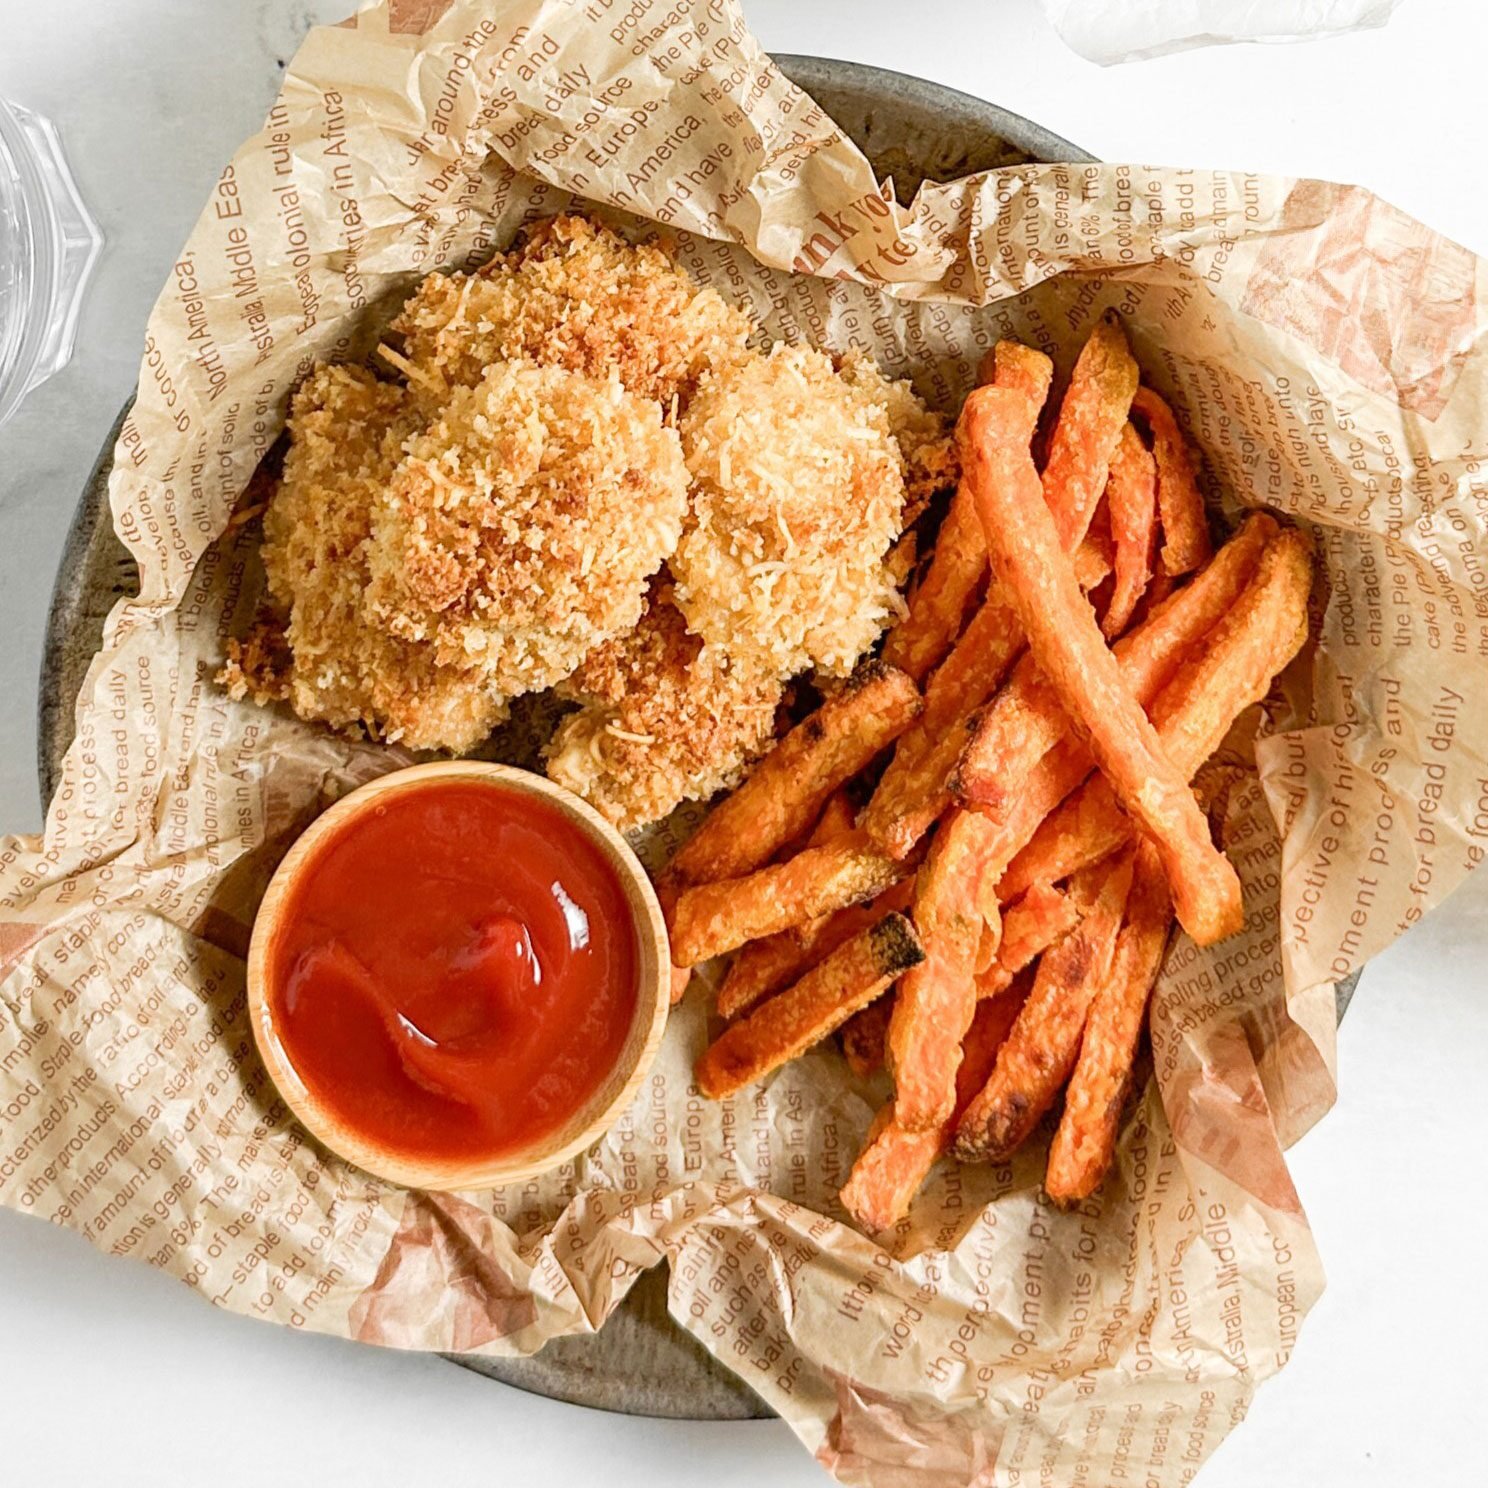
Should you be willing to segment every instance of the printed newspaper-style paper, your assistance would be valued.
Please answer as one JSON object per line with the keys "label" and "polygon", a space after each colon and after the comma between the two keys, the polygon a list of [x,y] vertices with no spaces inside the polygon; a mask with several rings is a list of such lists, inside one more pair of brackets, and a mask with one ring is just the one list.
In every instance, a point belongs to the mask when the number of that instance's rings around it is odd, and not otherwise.
{"label": "printed newspaper-style paper", "polygon": [[[121,434],[110,492],[116,527],[141,567],[141,594],[116,608],[78,703],[78,730],[42,835],[0,844],[0,1201],[173,1272],[220,1306],[288,1324],[396,1346],[512,1355],[597,1326],[646,1267],[668,1264],[672,1315],[765,1398],[840,1482],[886,1488],[1039,1482],[1185,1484],[1292,1350],[1323,1273],[1282,1153],[1334,1100],[1334,986],[1457,886],[1488,845],[1488,583],[1483,264],[1361,189],[1232,173],[1084,164],[1027,166],[924,189],[905,207],[828,117],[761,53],[733,0],[578,0],[572,5],[394,0],[307,38],[263,127],[226,166],[150,318],[136,404]],[[836,1198],[885,1086],[859,1084],[833,1053],[814,1053],[725,1103],[702,1101],[690,1082],[709,1014],[696,993],[677,1011],[644,1092],[602,1144],[558,1173],[515,1189],[441,1196],[397,1190],[327,1155],[292,1121],[257,1060],[245,1012],[243,957],[258,897],[286,845],[331,800],[409,757],[226,698],[214,681],[228,637],[247,629],[262,585],[253,527],[228,527],[252,471],[282,429],[288,393],[316,359],[360,357],[422,274],[480,263],[528,223],[579,201],[668,234],[687,269],[754,313],[770,336],[869,351],[954,411],[985,348],[1011,334],[1052,352],[1062,370],[1105,307],[1125,315],[1139,360],[1205,455],[1208,488],[1230,510],[1258,503],[1289,513],[1317,535],[1324,568],[1312,648],[1234,734],[1205,779],[1247,894],[1247,932],[1207,951],[1178,941],[1153,1004],[1153,1075],[1125,1123],[1116,1168],[1097,1198],[1066,1214],[1041,1197],[1042,1151],[1000,1167],[941,1165],[900,1228],[875,1242],[853,1229]],[[660,859],[682,819],[653,834],[645,851]],[[532,741],[508,730],[495,747],[519,758]]]}

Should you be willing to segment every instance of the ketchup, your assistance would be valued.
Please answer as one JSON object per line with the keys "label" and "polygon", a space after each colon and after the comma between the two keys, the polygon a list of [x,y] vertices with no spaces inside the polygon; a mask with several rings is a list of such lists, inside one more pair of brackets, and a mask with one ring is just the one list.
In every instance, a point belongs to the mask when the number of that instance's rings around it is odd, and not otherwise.
{"label": "ketchup", "polygon": [[286,1055],[309,1090],[361,1134],[407,1157],[469,1159],[502,1156],[550,1133],[582,1106],[614,1069],[631,1025],[639,996],[637,935],[621,885],[598,848],[551,805],[496,783],[440,782],[389,793],[335,830],[306,864],[286,901],[269,960],[269,1006]]}

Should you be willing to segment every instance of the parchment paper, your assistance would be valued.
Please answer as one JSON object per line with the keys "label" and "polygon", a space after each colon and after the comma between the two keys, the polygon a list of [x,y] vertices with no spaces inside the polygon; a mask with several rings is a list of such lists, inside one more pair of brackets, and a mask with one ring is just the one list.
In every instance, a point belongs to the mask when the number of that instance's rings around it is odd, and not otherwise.
{"label": "parchment paper", "polygon": [[[1185,1484],[1292,1350],[1323,1273],[1282,1152],[1334,1099],[1333,986],[1453,889],[1488,843],[1488,555],[1485,551],[1483,265],[1357,188],[1137,166],[1032,166],[925,189],[906,210],[819,108],[778,75],[729,0],[591,0],[384,4],[308,37],[263,128],[226,167],[157,304],[110,491],[116,526],[141,566],[142,595],[117,607],[78,703],[78,732],[41,838],[10,838],[0,852],[0,1200],[171,1271],[220,1306],[291,1325],[404,1347],[514,1354],[598,1325],[643,1269],[666,1260],[675,1317],[761,1394],[844,1484]],[[387,312],[428,269],[477,262],[575,194],[667,227],[690,271],[748,305],[773,335],[868,349],[953,409],[983,348],[1011,333],[1069,359],[1104,306],[1126,314],[1142,364],[1203,449],[1215,498],[1282,508],[1317,532],[1327,573],[1315,616],[1322,644],[1237,731],[1206,782],[1247,890],[1247,933],[1206,952],[1180,942],[1153,1006],[1155,1072],[1125,1125],[1117,1168],[1096,1201],[1062,1215],[1040,1198],[1041,1149],[1003,1167],[943,1168],[882,1246],[851,1229],[835,1200],[883,1088],[863,1089],[827,1051],[718,1106],[696,1096],[688,1072],[706,1037],[706,998],[682,1006],[643,1095],[601,1146],[552,1178],[505,1191],[434,1197],[395,1190],[329,1157],[303,1135],[265,1081],[244,1016],[242,958],[258,894],[287,843],[328,801],[404,758],[224,697],[212,681],[229,635],[247,626],[261,581],[253,529],[228,520],[312,360],[361,355]]]}

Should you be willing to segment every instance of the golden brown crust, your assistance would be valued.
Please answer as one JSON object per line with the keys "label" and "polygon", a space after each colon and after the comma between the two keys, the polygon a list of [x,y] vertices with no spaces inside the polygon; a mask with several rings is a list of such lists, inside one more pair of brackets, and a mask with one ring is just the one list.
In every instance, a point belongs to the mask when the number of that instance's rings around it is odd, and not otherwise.
{"label": "golden brown crust", "polygon": [[768,866],[743,877],[698,885],[679,894],[670,919],[673,958],[679,965],[697,964],[747,943],[879,895],[906,875],[908,866],[871,851],[857,834],[849,841],[805,849],[787,862]]}
{"label": "golden brown crust", "polygon": [[401,337],[417,397],[449,387],[474,385],[493,362],[521,359],[603,378],[615,374],[627,389],[670,408],[674,398],[684,404],[703,371],[743,354],[752,326],[746,314],[728,304],[713,290],[699,287],[658,245],[631,245],[617,233],[583,217],[563,214],[537,226],[522,244],[473,273],[432,274],[419,285],[390,328]]}
{"label": "golden brown crust", "polygon": [[885,560],[901,529],[905,490],[902,465],[884,405],[843,382],[826,356],[803,346],[776,345],[767,356],[736,361],[705,376],[679,426],[694,483],[692,517],[670,565],[676,581],[676,599],[694,632],[741,659],[786,675],[814,665],[830,675],[846,674],[902,604]]}
{"label": "golden brown crust", "polygon": [[[360,367],[318,366],[294,398],[283,482],[265,514],[264,562],[285,645],[271,647],[267,632],[235,644],[221,677],[236,695],[285,700],[301,716],[412,747],[464,752],[480,743],[518,695],[564,682],[589,701],[553,746],[553,770],[623,826],[639,826],[729,784],[768,740],[785,679],[810,666],[845,675],[898,607],[912,545],[897,550],[907,483],[925,494],[950,480],[955,457],[943,418],[857,353],[841,364],[806,348],[749,349],[750,316],[694,282],[664,249],[568,214],[550,220],[476,274],[431,274],[407,301],[380,351],[387,379]],[[639,628],[648,584],[677,546],[686,516],[693,541],[674,563],[687,619]],[[714,583],[713,563],[734,564],[743,591]],[[688,473],[676,427],[685,418],[698,472]],[[735,466],[708,461],[736,433]]]}
{"label": "golden brown crust", "polygon": [[669,585],[656,588],[637,627],[592,650],[562,689],[584,705],[561,724],[546,752],[547,772],[552,779],[582,795],[616,826],[627,831],[661,818],[683,800],[704,799],[736,783],[746,765],[772,741],[783,684],[773,676],[752,674],[702,646],[671,602]]}
{"label": "golden brown crust", "polygon": [[675,856],[668,872],[685,883],[736,877],[756,869],[802,833],[841,784],[858,773],[910,725],[922,707],[919,693],[906,674],[877,660],[863,664],[837,691],[774,747],[732,795],[719,804]]}
{"label": "golden brown crust", "polygon": [[[339,728],[364,727],[391,742],[461,751],[477,744],[504,715],[504,703],[464,669],[439,663],[430,653],[368,622],[362,606],[370,580],[368,553],[373,507],[402,457],[402,446],[422,421],[404,389],[357,367],[318,367],[296,393],[290,409],[290,441],[282,479],[264,515],[263,559],[270,597],[285,618],[284,634],[293,664],[276,666],[272,687],[300,716]],[[228,685],[235,685],[229,658]]]}
{"label": "golden brown crust", "polygon": [[475,387],[458,389],[428,425],[407,441],[402,459],[374,501],[368,550],[371,581],[365,607],[369,620],[401,639],[429,643],[437,662],[475,670],[504,699],[549,686],[570,674],[594,646],[636,625],[648,583],[679,537],[686,500],[686,476],[675,432],[663,425],[657,404],[624,391],[619,382],[523,363],[493,364]]}
{"label": "golden brown crust", "polygon": [[705,1097],[719,1100],[767,1074],[821,1040],[883,993],[897,976],[917,963],[924,955],[912,925],[902,914],[891,914],[840,947],[792,987],[774,997],[746,1017],[731,1025],[699,1060],[695,1070],[696,1085]]}

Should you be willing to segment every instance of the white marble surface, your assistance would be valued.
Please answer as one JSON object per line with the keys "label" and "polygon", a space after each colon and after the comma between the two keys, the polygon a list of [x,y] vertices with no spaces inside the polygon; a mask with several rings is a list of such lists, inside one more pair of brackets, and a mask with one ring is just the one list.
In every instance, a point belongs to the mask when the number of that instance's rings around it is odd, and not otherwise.
{"label": "white marble surface", "polygon": [[[300,1336],[221,1314],[147,1267],[98,1256],[79,1238],[0,1210],[0,1482],[70,1484],[430,1483],[457,1476],[516,1483],[540,1472],[557,1481],[660,1488],[824,1482],[780,1424],[686,1425],[613,1417],[530,1398],[435,1360]],[[1487,1382],[1488,1295],[1478,1282],[1488,1168],[1488,1000],[1481,992],[1488,941],[1488,880],[1481,877],[1370,969],[1340,1036],[1340,1105],[1294,1152],[1294,1169],[1330,1271],[1330,1288],[1306,1325],[1295,1359],[1201,1476],[1202,1488],[1464,1486],[1485,1481],[1476,1423]],[[74,500],[134,373],[146,311],[220,164],[263,114],[285,60],[312,19],[336,19],[351,0],[47,0],[0,0],[0,93],[47,112],[61,128],[83,190],[110,238],[72,366],[33,397],[0,436],[0,739],[0,828],[35,830],[34,697],[47,596]],[[1060,46],[1035,1],[745,0],[756,31],[768,47],[850,57],[935,78],[1026,113],[1105,158],[1253,167],[1360,181],[1475,249],[1488,254],[1481,101],[1488,14],[1475,0],[1407,0],[1388,29],[1309,47],[1216,49],[1103,72]]]}

